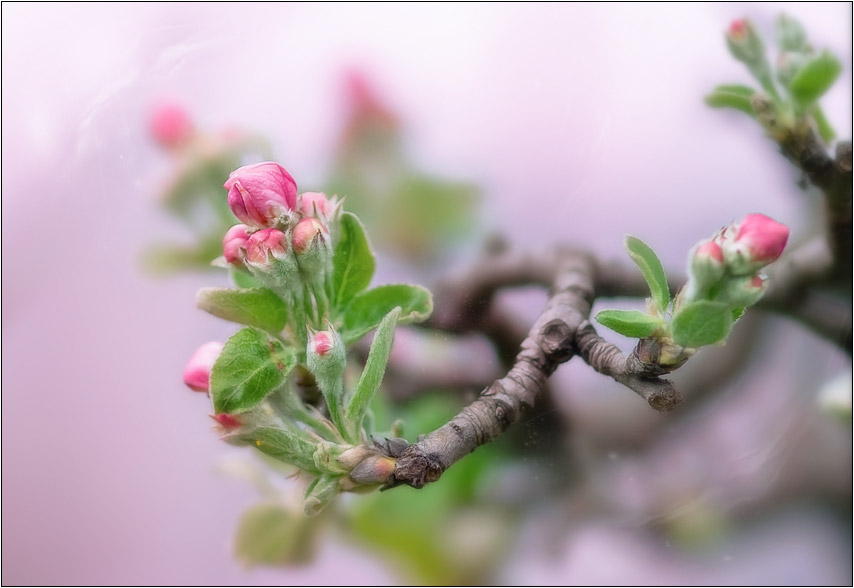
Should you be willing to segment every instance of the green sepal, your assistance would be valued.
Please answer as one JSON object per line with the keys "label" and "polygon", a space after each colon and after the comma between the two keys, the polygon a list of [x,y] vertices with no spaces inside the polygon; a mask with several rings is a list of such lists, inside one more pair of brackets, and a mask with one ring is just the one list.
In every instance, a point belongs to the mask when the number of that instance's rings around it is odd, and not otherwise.
{"label": "green sepal", "polygon": [[333,258],[333,300],[336,308],[342,308],[356,295],[368,287],[375,271],[375,258],[367,239],[363,226],[357,217],[351,213],[343,212],[339,224],[339,235]]}
{"label": "green sepal", "polygon": [[649,286],[653,302],[661,313],[666,311],[670,301],[670,295],[665,272],[659,259],[653,250],[638,238],[631,236],[625,236],[625,247],[630,257],[639,267],[645,280]]}
{"label": "green sepal", "polygon": [[432,294],[423,287],[405,284],[393,284],[376,287],[362,293],[355,297],[347,307],[344,313],[342,333],[345,343],[352,343],[377,327],[386,315],[395,307],[399,307],[401,311],[398,317],[398,323],[407,323],[420,322],[429,317],[433,309]]}
{"label": "green sepal", "polygon": [[197,307],[217,317],[249,326],[254,326],[275,334],[281,332],[287,323],[287,310],[283,301],[273,292],[265,288],[251,288],[237,290],[211,287],[202,289],[197,293],[196,302]]}
{"label": "green sepal", "polygon": [[673,341],[679,346],[695,348],[720,342],[726,338],[732,328],[733,320],[733,309],[725,304],[705,300],[701,300],[683,306],[673,318],[670,325]]}
{"label": "green sepal", "polygon": [[341,476],[323,475],[311,483],[308,488],[303,503],[303,509],[306,516],[315,516],[330,503],[333,498],[341,491]]}
{"label": "green sepal", "polygon": [[637,310],[618,310],[611,309],[598,312],[595,318],[598,322],[604,326],[616,332],[628,337],[637,338],[643,338],[650,337],[657,330],[665,326],[665,322],[661,318],[650,315]]}
{"label": "green sepal", "polygon": [[711,93],[706,96],[705,101],[708,106],[719,108],[732,108],[741,111],[755,119],[756,114],[751,104],[750,98],[756,93],[756,90],[750,87],[741,85],[720,85],[714,89]]}
{"label": "green sepal", "polygon": [[259,426],[245,432],[239,432],[228,435],[223,439],[229,442],[253,446],[263,453],[280,461],[293,465],[302,470],[312,473],[320,473],[314,461],[314,453],[317,447],[316,443],[308,438],[305,433],[274,426]]}
{"label": "green sepal", "polygon": [[393,341],[395,327],[402,310],[398,307],[387,314],[380,323],[370,349],[366,364],[353,395],[346,406],[345,421],[355,428],[356,436],[360,434],[363,419],[373,398],[379,387],[385,372]]}
{"label": "green sepal", "polygon": [[222,352],[212,368],[210,379],[210,393],[216,413],[228,413],[232,414],[246,411],[257,405],[269,394],[284,384],[288,374],[297,362],[293,350],[284,346],[280,341],[253,327],[247,327],[234,334],[225,344]]}

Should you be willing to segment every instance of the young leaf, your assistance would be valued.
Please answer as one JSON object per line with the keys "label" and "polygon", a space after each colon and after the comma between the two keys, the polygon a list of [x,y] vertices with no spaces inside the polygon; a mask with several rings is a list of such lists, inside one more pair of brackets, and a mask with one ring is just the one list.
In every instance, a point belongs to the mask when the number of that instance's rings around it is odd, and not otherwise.
{"label": "young leaf", "polygon": [[366,364],[355,391],[346,408],[346,421],[353,424],[358,436],[362,426],[362,421],[372,399],[379,387],[385,371],[391,349],[395,327],[401,312],[400,306],[387,314],[380,323],[370,349]]}
{"label": "young leaf", "polygon": [[260,328],[275,334],[280,332],[284,327],[287,321],[287,312],[284,302],[273,292],[265,288],[255,288],[235,290],[220,288],[203,288],[198,292],[196,300],[197,307],[223,319]]}
{"label": "young leaf", "polygon": [[715,88],[712,93],[706,96],[705,101],[708,106],[719,108],[731,108],[742,111],[750,116],[755,118],[756,114],[751,105],[750,98],[757,92],[752,88],[741,85],[722,85]]}
{"label": "young leaf", "polygon": [[238,526],[235,541],[235,557],[242,563],[248,566],[259,565],[273,566],[277,565],[306,563],[311,559],[316,543],[315,538],[318,528],[315,522],[278,504],[262,503],[253,506],[243,514]]}
{"label": "young leaf", "polygon": [[232,267],[230,273],[233,283],[239,288],[249,288],[262,287],[261,283],[249,273],[245,270]]}
{"label": "young leaf", "polygon": [[610,309],[599,312],[595,317],[598,322],[604,326],[616,332],[629,337],[638,338],[649,337],[657,329],[665,325],[663,320],[637,310],[616,310]]}
{"label": "young leaf", "polygon": [[296,432],[282,428],[269,426],[254,428],[246,432],[233,434],[226,437],[227,441],[234,441],[255,447],[262,452],[278,460],[295,466],[302,470],[313,473],[319,473],[315,464],[313,457],[316,446],[313,442]]}
{"label": "young leaf", "polygon": [[726,305],[706,300],[701,300],[686,305],[675,315],[670,325],[674,342],[684,347],[699,347],[716,343],[724,340],[730,332],[733,322],[733,309]]}
{"label": "young leaf", "polygon": [[812,115],[816,125],[816,127],[822,139],[826,143],[830,143],[836,136],[835,130],[825,116],[823,111],[818,104],[815,104],[812,109]]}
{"label": "young leaf", "polygon": [[334,476],[326,474],[318,478],[308,487],[303,504],[303,508],[304,514],[308,517],[314,516],[327,506],[332,499],[341,491],[341,476]]}
{"label": "young leaf", "polygon": [[333,260],[333,269],[334,281],[333,300],[338,308],[342,308],[356,295],[369,285],[375,269],[375,259],[367,240],[362,224],[355,215],[346,212],[341,216],[339,240],[335,249]]}
{"label": "young leaf", "polygon": [[354,342],[370,331],[376,328],[382,319],[395,307],[401,307],[401,312],[397,322],[401,323],[420,322],[426,319],[432,311],[432,297],[429,291],[419,286],[403,284],[395,284],[376,287],[360,294],[355,297],[345,310],[342,336],[346,343]]}
{"label": "young leaf", "polygon": [[653,301],[660,311],[664,312],[667,308],[670,300],[670,296],[666,276],[661,263],[654,251],[638,238],[628,235],[625,239],[625,246],[631,259],[638,265],[650,289]]}
{"label": "young leaf", "polygon": [[806,52],[808,48],[805,30],[799,21],[789,15],[781,14],[778,18],[775,31],[776,41],[779,48],[784,51],[797,52]]}
{"label": "young leaf", "polygon": [[825,51],[818,55],[808,60],[793,78],[789,86],[790,95],[803,107],[807,107],[820,98],[832,85],[840,74],[842,67],[840,62],[829,52]]}
{"label": "young leaf", "polygon": [[221,354],[212,368],[210,380],[210,393],[216,413],[237,413],[251,409],[263,400],[265,396],[281,386],[296,362],[295,355],[291,349],[285,348],[281,342],[254,328],[248,327],[239,331],[227,341]]}

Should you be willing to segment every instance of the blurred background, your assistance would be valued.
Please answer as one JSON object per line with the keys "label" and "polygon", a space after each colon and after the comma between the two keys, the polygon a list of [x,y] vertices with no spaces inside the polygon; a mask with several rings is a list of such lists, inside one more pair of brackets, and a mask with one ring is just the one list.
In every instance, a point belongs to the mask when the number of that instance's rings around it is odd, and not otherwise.
{"label": "blurred background", "polygon": [[[726,51],[723,34],[731,19],[749,17],[768,40],[780,11],[801,19],[814,43],[843,59],[843,75],[821,104],[842,138],[851,137],[851,5],[843,3],[682,4],[416,4],[3,4],[2,9],[2,580],[4,584],[348,584],[433,583],[580,584],[843,584],[851,582],[851,357],[784,317],[764,316],[737,351],[745,370],[721,349],[704,350],[680,376],[689,402],[675,413],[656,414],[634,394],[573,360],[553,376],[549,412],[521,423],[513,434],[461,461],[431,488],[343,498],[332,512],[307,524],[294,518],[300,552],[235,557],[235,535],[244,513],[267,500],[288,501],[289,482],[219,441],[211,428],[207,399],[184,388],[180,374],[190,354],[204,341],[227,338],[235,327],[194,309],[197,288],[227,283],[224,275],[202,269],[222,234],[225,175],[235,166],[274,157],[293,174],[301,190],[338,192],[364,217],[380,255],[378,281],[429,282],[474,258],[488,235],[500,234],[514,247],[576,242],[606,258],[621,258],[623,234],[637,234],[657,250],[666,266],[680,270],[693,243],[750,212],[762,212],[790,226],[795,244],[819,224],[818,194],[798,188],[798,174],[747,116],[708,109],[701,98],[716,84],[748,82],[748,73]],[[403,416],[410,439],[446,420],[476,388],[423,394],[389,403],[389,417]],[[475,380],[501,371],[489,361],[473,369],[443,353],[442,340],[410,346]],[[533,321],[546,299],[542,292],[522,290],[501,298],[524,321]],[[163,109],[186,113],[185,132],[170,144],[152,123]],[[829,416],[820,399],[836,390],[849,399],[847,423]],[[713,387],[692,397],[691,378],[701,378],[705,362],[723,371]],[[606,336],[628,350],[631,342],[609,332]]]}

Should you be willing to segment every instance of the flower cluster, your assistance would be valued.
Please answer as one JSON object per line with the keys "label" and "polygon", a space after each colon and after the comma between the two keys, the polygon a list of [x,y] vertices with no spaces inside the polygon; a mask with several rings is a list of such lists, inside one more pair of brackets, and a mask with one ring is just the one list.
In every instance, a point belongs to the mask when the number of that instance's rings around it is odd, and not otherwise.
{"label": "flower cluster", "polygon": [[724,303],[734,308],[742,308],[752,305],[760,299],[766,287],[765,276],[760,273],[763,268],[781,256],[789,236],[789,228],[762,214],[750,214],[740,221],[722,229],[711,239],[700,242],[693,250],[689,258],[689,281],[680,295],[678,305],[695,300],[712,300]]}

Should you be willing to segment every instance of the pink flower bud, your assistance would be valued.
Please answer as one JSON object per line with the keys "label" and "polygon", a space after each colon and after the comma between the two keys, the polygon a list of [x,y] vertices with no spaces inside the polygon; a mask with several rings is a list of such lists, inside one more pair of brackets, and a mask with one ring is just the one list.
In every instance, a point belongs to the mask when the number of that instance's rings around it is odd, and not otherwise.
{"label": "pink flower bud", "polygon": [[223,250],[225,259],[228,263],[237,264],[242,263],[243,258],[249,236],[246,225],[239,224],[230,228],[225,234],[223,241]]}
{"label": "pink flower bud", "polygon": [[731,22],[727,32],[728,37],[733,40],[739,40],[743,38],[747,33],[748,23],[743,19],[738,19]]}
{"label": "pink flower bud", "polygon": [[186,110],[178,103],[164,102],[155,107],[150,120],[150,131],[155,140],[164,147],[171,149],[178,148],[187,144],[194,134],[194,126]]}
{"label": "pink flower bud", "polygon": [[317,219],[310,216],[299,221],[294,228],[293,233],[293,243],[294,251],[298,254],[304,253],[312,244],[318,238],[323,239],[328,236],[328,229]]}
{"label": "pink flower bud", "polygon": [[719,244],[711,240],[704,242],[697,246],[694,255],[695,258],[723,264],[723,253]]}
{"label": "pink flower bud", "polygon": [[288,246],[286,235],[281,230],[269,228],[271,229],[263,229],[252,234],[248,239],[245,245],[246,249],[246,259],[251,262],[257,264],[264,264],[270,262],[270,256],[276,259],[281,259],[287,256]]}
{"label": "pink flower bud", "polygon": [[213,366],[223,349],[223,344],[214,340],[199,347],[191,357],[183,373],[183,381],[187,386],[196,391],[207,392],[209,388],[209,383],[211,371]]}
{"label": "pink flower bud", "polygon": [[307,192],[300,195],[300,211],[304,217],[318,217],[328,219],[331,217],[334,211],[334,206],[323,193],[313,192]]}
{"label": "pink flower bud", "polygon": [[334,348],[335,343],[329,332],[325,331],[321,331],[316,333],[312,336],[310,341],[311,351],[321,357],[326,355]]}
{"label": "pink flower bud", "polygon": [[210,415],[218,424],[223,429],[227,432],[230,432],[242,426],[242,421],[235,415],[224,413],[219,414]]}
{"label": "pink flower bud", "polygon": [[266,162],[242,167],[232,172],[223,187],[228,191],[228,203],[235,216],[247,225],[260,228],[270,227],[279,219],[295,209],[297,200],[297,186],[290,174],[279,164],[272,162]]}
{"label": "pink flower bud", "polygon": [[763,267],[774,261],[782,254],[789,236],[789,231],[788,227],[762,214],[749,214],[739,224],[733,227],[736,236],[732,239],[723,238],[722,245],[725,259],[728,267],[733,275],[748,275],[754,273]]}

